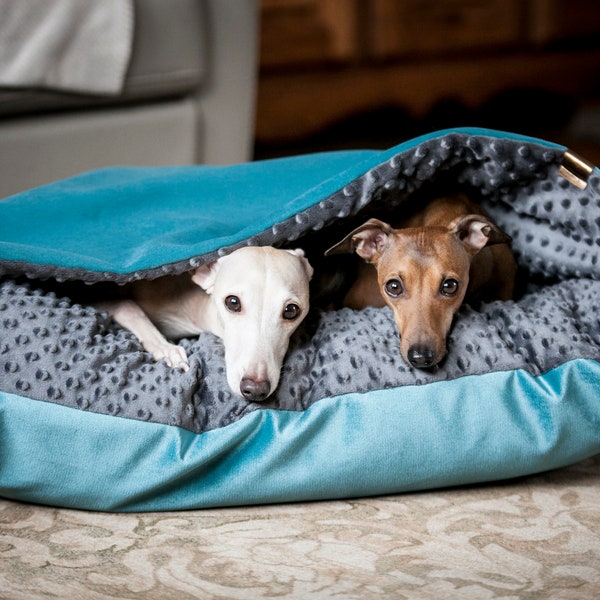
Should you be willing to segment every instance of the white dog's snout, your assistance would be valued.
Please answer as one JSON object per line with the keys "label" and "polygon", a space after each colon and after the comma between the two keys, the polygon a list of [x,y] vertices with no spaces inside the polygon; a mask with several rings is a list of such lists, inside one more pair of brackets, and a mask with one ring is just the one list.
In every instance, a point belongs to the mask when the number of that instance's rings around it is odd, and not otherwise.
{"label": "white dog's snout", "polygon": [[241,396],[252,401],[261,401],[266,399],[276,388],[279,382],[280,370],[288,344],[275,344],[276,348],[272,347],[273,341],[265,343],[261,340],[258,344],[248,343],[248,339],[243,339],[234,345],[226,346],[225,358],[226,362],[228,383],[233,390],[238,390]]}
{"label": "white dog's snout", "polygon": [[271,382],[267,379],[259,379],[251,377],[243,377],[241,381],[240,388],[241,395],[248,401],[259,402],[265,400],[271,392]]}

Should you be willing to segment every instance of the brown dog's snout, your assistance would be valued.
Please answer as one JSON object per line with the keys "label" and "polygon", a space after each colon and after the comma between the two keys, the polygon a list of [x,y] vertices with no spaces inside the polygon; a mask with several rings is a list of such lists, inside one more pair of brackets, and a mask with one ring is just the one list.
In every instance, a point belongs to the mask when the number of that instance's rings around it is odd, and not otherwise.
{"label": "brown dog's snout", "polygon": [[408,349],[407,356],[408,360],[411,365],[416,368],[430,368],[436,364],[436,353],[434,349],[428,346],[414,345]]}
{"label": "brown dog's snout", "polygon": [[265,401],[271,390],[271,383],[267,380],[257,379],[250,377],[245,377],[241,380],[240,389],[242,395],[246,400],[256,402]]}

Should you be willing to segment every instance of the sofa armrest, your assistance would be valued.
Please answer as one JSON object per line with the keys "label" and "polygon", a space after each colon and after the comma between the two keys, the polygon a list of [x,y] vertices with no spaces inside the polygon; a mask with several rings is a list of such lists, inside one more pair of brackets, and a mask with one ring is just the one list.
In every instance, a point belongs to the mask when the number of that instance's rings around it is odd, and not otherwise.
{"label": "sofa armrest", "polygon": [[208,58],[208,80],[198,99],[201,106],[201,114],[207,116],[203,133],[203,142],[197,145],[201,155],[196,157],[197,162],[209,164],[227,164],[246,161],[251,157],[254,134],[255,102],[258,65],[259,14],[258,0],[206,0],[210,54]]}
{"label": "sofa armrest", "polygon": [[[255,100],[258,65],[258,0],[190,0],[179,4],[180,11],[189,5],[189,17],[201,30],[196,38],[189,32],[180,32],[181,39],[171,40],[179,31],[175,12],[162,21],[156,10],[138,17],[139,33],[148,37],[135,44],[129,76],[122,95],[108,98],[91,95],[54,93],[50,90],[6,90],[0,101],[0,198],[85,171],[118,164],[148,166],[198,164],[228,164],[248,161],[252,158]],[[145,1],[155,5],[162,0],[138,0],[138,9]],[[3,98],[6,111],[2,113]],[[16,108],[11,113],[11,102]]]}

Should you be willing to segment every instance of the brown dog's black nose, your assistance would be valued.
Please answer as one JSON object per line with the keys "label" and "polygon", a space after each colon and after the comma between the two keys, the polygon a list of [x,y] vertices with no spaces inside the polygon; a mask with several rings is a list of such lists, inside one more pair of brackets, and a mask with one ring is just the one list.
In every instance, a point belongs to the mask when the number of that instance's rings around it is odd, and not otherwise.
{"label": "brown dog's black nose", "polygon": [[413,346],[409,348],[407,355],[409,361],[412,366],[416,368],[429,368],[434,365],[435,353],[433,349],[429,347]]}
{"label": "brown dog's black nose", "polygon": [[265,400],[270,391],[270,382],[267,380],[257,380],[250,377],[245,377],[241,380],[240,389],[242,395],[247,401],[258,402]]}

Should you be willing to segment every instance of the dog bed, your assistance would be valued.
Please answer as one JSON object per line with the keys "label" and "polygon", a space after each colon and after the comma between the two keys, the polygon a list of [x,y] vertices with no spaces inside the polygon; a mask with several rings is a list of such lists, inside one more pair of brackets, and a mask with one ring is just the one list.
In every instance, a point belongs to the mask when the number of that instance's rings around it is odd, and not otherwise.
{"label": "dog bed", "polygon": [[[387,494],[511,478],[567,465],[600,452],[600,267],[600,173],[571,157],[561,146],[512,134],[478,129],[439,131],[384,151],[340,151],[222,167],[110,168],[87,173],[0,201],[0,493],[5,498],[76,508],[112,511],[152,511]],[[225,379],[222,343],[210,333],[181,341],[190,358],[190,371],[173,370],[144,352],[135,336],[117,326],[109,316],[63,292],[61,283],[117,283],[183,272],[246,244],[303,247],[314,261],[320,261],[321,245],[334,243],[370,215],[386,218],[418,207],[430,193],[454,189],[469,191],[511,237],[523,284],[516,300],[460,308],[449,338],[447,359],[436,370],[415,370],[402,361],[398,347],[399,338],[389,308],[313,310],[293,337],[277,392],[264,403],[249,403],[230,392]]]}

